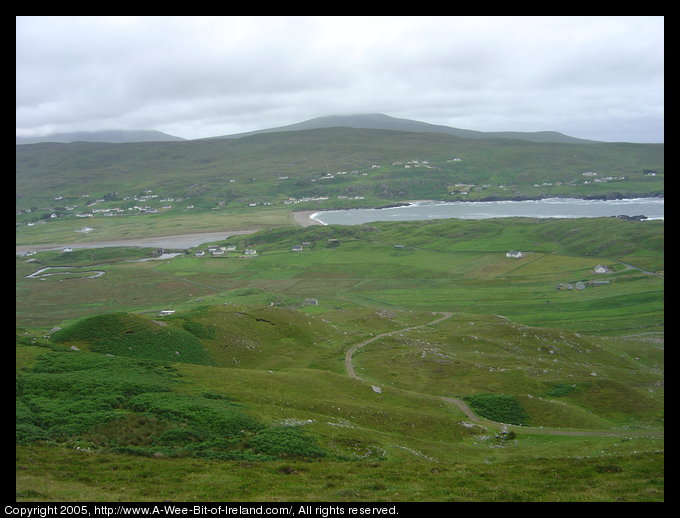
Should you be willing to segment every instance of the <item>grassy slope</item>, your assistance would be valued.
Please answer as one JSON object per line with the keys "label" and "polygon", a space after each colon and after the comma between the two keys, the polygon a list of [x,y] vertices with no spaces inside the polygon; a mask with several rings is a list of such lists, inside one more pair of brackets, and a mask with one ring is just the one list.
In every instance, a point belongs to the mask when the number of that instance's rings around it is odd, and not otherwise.
{"label": "grassy slope", "polygon": [[[620,320],[614,334],[628,333],[626,298],[642,304],[641,292],[651,292],[647,314],[637,315],[639,325],[661,325],[663,281],[615,264],[611,285],[577,291],[555,291],[556,279],[576,280],[605,258],[598,255],[603,250],[619,258],[644,260],[647,268],[663,271],[663,225],[609,220],[580,220],[569,222],[434,222],[426,224],[381,224],[352,228],[283,229],[237,239],[256,243],[260,257],[244,260],[185,257],[162,263],[115,263],[98,279],[70,279],[73,317],[94,301],[100,288],[114,306],[142,309],[161,302],[153,295],[178,282],[203,298],[172,317],[133,317],[139,329],[186,331],[200,341],[214,366],[184,363],[173,366],[182,381],[172,391],[194,398],[209,393],[235,400],[249,416],[266,426],[295,419],[331,453],[357,459],[308,462],[295,458],[264,463],[228,461],[232,475],[225,475],[224,462],[184,458],[137,459],[108,453],[75,451],[73,446],[90,447],[89,441],[66,442],[63,446],[18,446],[17,498],[32,500],[124,499],[155,500],[417,500],[663,500],[663,440],[641,437],[561,437],[519,432],[517,440],[497,442],[493,430],[465,426],[463,412],[435,397],[490,393],[515,397],[533,425],[589,429],[643,429],[659,426],[663,401],[663,359],[657,345],[575,333],[562,326],[535,329],[494,315],[540,314],[547,321],[552,314],[536,310],[559,301],[565,325],[583,312],[579,305],[588,304],[591,322]],[[456,317],[433,327],[396,335],[372,343],[355,354],[355,366],[368,383],[345,377],[342,363],[345,349],[369,335],[429,322],[439,306],[456,310]],[[30,284],[20,274],[38,266],[17,261],[18,286],[27,295],[27,306],[49,294],[63,305],[63,284],[56,278]],[[305,312],[261,305],[273,296],[294,300],[317,295],[321,306],[306,306]],[[41,348],[22,345],[17,348],[18,372],[29,373]],[[120,320],[108,337],[112,347],[131,337],[130,324]],[[135,303],[125,290],[110,290],[128,277],[137,283]],[[519,262],[504,258],[505,249],[536,249]],[[290,252],[289,245],[308,239],[314,244],[300,254]],[[545,284],[550,303],[530,295]],[[331,235],[340,239],[340,247],[327,248]],[[408,311],[389,309],[391,303],[409,307]],[[408,249],[393,249],[395,242],[407,244]],[[371,384],[382,386],[381,395],[371,390]],[[186,292],[179,292],[176,301],[186,300]],[[526,307],[517,309],[518,294]],[[484,299],[473,307],[466,301]]]}
{"label": "grassy slope", "polygon": [[[18,145],[16,165],[17,209],[37,209],[17,216],[17,242],[28,244],[147,236],[150,228],[158,234],[266,227],[288,223],[282,202],[290,198],[329,197],[326,201],[307,202],[295,208],[333,208],[382,205],[389,202],[413,199],[475,199],[560,196],[627,196],[663,194],[664,145],[640,144],[544,144],[503,139],[484,141],[432,134],[339,128],[258,135],[246,138],[169,143],[100,144],[90,143]],[[73,214],[114,207],[123,209],[126,215],[112,218],[100,215],[85,221],[97,231],[88,236],[73,232],[83,226],[83,220]],[[584,171],[596,171],[600,178],[623,176],[627,179],[584,184]],[[130,207],[152,205],[159,213],[133,216]],[[404,168],[408,160],[429,161],[428,167]],[[451,193],[461,189],[456,184],[473,184],[477,187],[464,195]],[[151,190],[158,198],[141,202],[132,198]],[[108,195],[113,200],[85,206]],[[30,221],[50,222],[46,225],[25,226]],[[656,170],[657,176],[646,176],[643,170]],[[250,203],[259,203],[256,213],[248,208]],[[55,220],[48,218],[53,212],[64,214]],[[327,174],[335,174],[332,180],[318,180]],[[463,159],[452,163],[452,157]]]}
{"label": "grassy slope", "polygon": [[[24,196],[77,195],[90,188],[102,195],[112,191],[153,189],[164,195],[198,195],[197,186],[203,183],[218,185],[228,178],[244,182],[257,177],[258,185],[248,183],[225,186],[218,191],[225,195],[231,191],[303,194],[315,188],[294,182],[330,172],[370,168],[374,164],[384,165],[414,159],[436,161],[439,168],[450,168],[457,180],[466,183],[487,183],[494,177],[507,184],[532,184],[538,180],[562,180],[569,183],[587,170],[612,175],[639,173],[641,181],[643,167],[663,173],[663,144],[557,144],[535,143],[507,139],[487,140],[462,139],[448,135],[340,128],[257,135],[249,138],[167,143],[100,144],[92,143],[17,145],[17,191]],[[423,172],[406,174],[398,180],[418,178],[413,187],[423,180]],[[275,181],[281,174],[293,179],[281,191],[281,182]],[[463,157],[463,162],[444,165],[453,157]],[[440,170],[427,170],[427,174],[436,179]],[[370,185],[375,188],[381,178],[377,176]],[[402,167],[392,171],[399,175],[405,171]],[[346,184],[362,179],[342,180]]]}

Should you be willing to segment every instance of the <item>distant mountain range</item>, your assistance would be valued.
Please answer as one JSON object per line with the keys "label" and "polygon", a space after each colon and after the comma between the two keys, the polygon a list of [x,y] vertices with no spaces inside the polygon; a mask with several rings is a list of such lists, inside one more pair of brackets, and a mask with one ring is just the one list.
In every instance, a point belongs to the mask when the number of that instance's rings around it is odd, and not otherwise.
{"label": "distant mountain range", "polygon": [[[527,132],[486,132],[462,129],[441,125],[436,125],[414,120],[393,117],[383,114],[376,113],[372,114],[340,115],[323,116],[290,125],[208,138],[213,139],[235,139],[265,133],[283,132],[338,127],[390,130],[412,132],[441,133],[469,139],[491,139],[495,138],[516,139],[533,142],[568,143],[591,143],[596,141],[575,138],[553,131]],[[185,139],[153,130],[130,131],[126,130],[100,131],[68,133],[59,133],[40,137],[26,138],[16,137],[16,144],[28,144],[40,142],[59,142],[64,143],[80,141],[114,143],[172,141],[185,141]]]}
{"label": "distant mountain range", "polygon": [[527,132],[485,132],[455,128],[447,126],[430,124],[424,122],[400,118],[396,118],[383,114],[376,113],[374,114],[334,115],[319,117],[291,125],[284,126],[216,137],[211,138],[239,138],[264,133],[305,130],[334,127],[345,127],[367,129],[377,129],[416,132],[442,133],[470,139],[485,139],[496,138],[517,139],[534,142],[569,143],[587,143],[596,141],[575,138],[553,131]]}
{"label": "distant mountain range", "polygon": [[31,144],[41,142],[51,142],[66,143],[82,141],[89,142],[114,143],[141,142],[176,141],[184,141],[185,139],[153,130],[104,130],[102,131],[64,133],[57,133],[40,137],[16,137],[16,144]]}

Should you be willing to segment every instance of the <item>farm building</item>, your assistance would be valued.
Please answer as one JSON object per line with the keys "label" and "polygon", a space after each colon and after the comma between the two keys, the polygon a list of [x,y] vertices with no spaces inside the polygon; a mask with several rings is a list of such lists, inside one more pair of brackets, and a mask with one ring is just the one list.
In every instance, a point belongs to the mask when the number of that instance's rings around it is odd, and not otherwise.
{"label": "farm building", "polygon": [[506,257],[513,258],[519,258],[523,257],[523,256],[522,252],[518,251],[510,251],[506,253]]}

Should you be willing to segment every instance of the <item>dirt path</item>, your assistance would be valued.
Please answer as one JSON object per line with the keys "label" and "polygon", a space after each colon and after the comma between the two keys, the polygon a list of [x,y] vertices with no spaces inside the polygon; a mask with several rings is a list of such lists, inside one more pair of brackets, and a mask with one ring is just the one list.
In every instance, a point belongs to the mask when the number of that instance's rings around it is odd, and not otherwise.
{"label": "dirt path", "polygon": [[[509,425],[480,417],[461,399],[441,396],[440,399],[447,403],[454,404],[473,422],[480,425],[499,429],[521,431],[526,433],[552,435],[573,436],[597,436],[618,437],[647,435],[654,434],[663,435],[663,430],[648,431],[644,432],[600,430],[573,430],[538,428],[532,427]],[[434,325],[451,317],[453,313],[441,313],[442,316],[428,323],[379,334],[361,342],[355,344],[348,349],[345,355],[345,367],[349,377],[363,381],[356,373],[353,366],[353,354],[359,349],[375,341],[388,336]]]}
{"label": "dirt path", "polygon": [[453,313],[441,313],[445,315],[429,323],[417,326],[410,327],[384,333],[382,333],[352,346],[345,354],[345,367],[349,376],[355,379],[360,379],[353,368],[352,357],[355,351],[364,346],[372,342],[391,335],[417,329],[436,324],[451,317]]}

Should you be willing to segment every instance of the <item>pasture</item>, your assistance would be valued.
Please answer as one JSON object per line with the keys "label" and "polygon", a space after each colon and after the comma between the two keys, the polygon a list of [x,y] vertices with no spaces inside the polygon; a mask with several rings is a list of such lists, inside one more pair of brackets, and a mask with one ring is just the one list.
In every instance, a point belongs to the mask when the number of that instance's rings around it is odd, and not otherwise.
{"label": "pasture", "polygon": [[[663,246],[663,222],[638,222],[602,219],[568,221],[451,221],[273,229],[212,244],[237,248],[224,254],[196,256],[191,249],[172,259],[150,260],[152,250],[110,249],[76,255],[51,251],[17,259],[17,500],[126,500],[485,501],[663,501]],[[59,275],[27,277],[36,270],[57,266],[106,272],[98,277]],[[360,379],[347,376],[344,353],[353,345],[389,331],[355,352],[352,363]],[[483,419],[472,422],[459,407],[444,398],[464,398]],[[430,327],[434,311],[452,312],[452,316]],[[524,251],[518,260],[504,255],[510,249]],[[230,428],[227,435],[209,425],[213,421]],[[597,264],[609,266],[610,274],[594,273]],[[507,423],[514,435],[501,434],[501,423]],[[254,256],[243,255],[245,247],[258,250]],[[69,409],[84,418],[70,420]]]}

